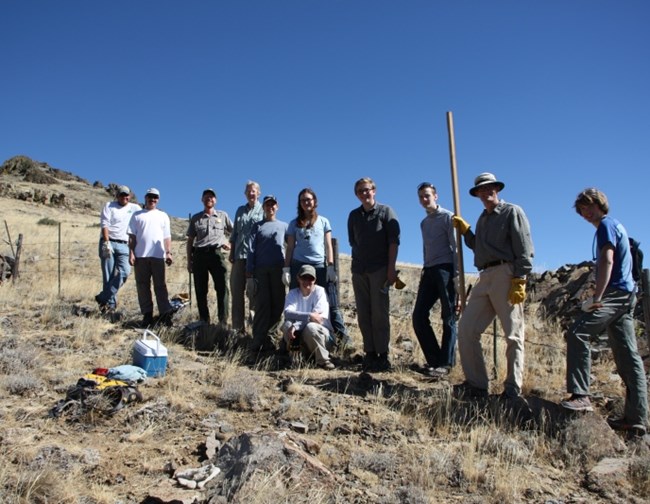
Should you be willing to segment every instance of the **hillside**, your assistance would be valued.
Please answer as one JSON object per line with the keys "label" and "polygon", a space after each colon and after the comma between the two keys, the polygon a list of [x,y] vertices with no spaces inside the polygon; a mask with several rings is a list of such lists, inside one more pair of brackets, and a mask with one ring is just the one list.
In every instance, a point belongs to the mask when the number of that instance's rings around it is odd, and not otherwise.
{"label": "hillside", "polygon": [[[579,265],[535,276],[529,288],[525,393],[527,404],[500,402],[505,356],[503,338],[484,335],[484,351],[495,372],[490,398],[476,403],[451,399],[449,384],[463,381],[459,365],[453,370],[449,381],[431,382],[410,369],[423,361],[409,322],[420,270],[401,264],[406,289],[391,294],[393,372],[372,374],[360,373],[359,354],[336,355],[337,369],[330,372],[306,366],[287,369],[275,358],[249,365],[242,350],[246,341],[235,339],[226,327],[195,330],[196,308],[187,306],[175,315],[173,327],[157,330],[170,355],[166,375],[138,386],[145,400],[130,404],[111,416],[92,411],[71,410],[59,418],[49,418],[48,413],[85,372],[131,362],[131,348],[140,333],[131,327],[140,318],[132,277],[120,292],[120,320],[103,318],[93,299],[101,283],[97,247],[99,209],[110,197],[111,183],[89,182],[44,164],[17,159],[0,167],[0,212],[5,223],[0,255],[8,256],[20,233],[23,237],[20,279],[0,284],[0,384],[5,392],[0,403],[0,502],[140,503],[151,502],[328,503],[529,502],[647,502],[650,498],[650,446],[647,440],[626,440],[607,427],[604,416],[621,408],[622,388],[607,351],[601,351],[592,369],[597,412],[569,417],[556,405],[564,396],[565,349],[561,328],[585,294],[591,266]],[[185,224],[180,220],[175,225],[173,248],[176,262],[167,270],[171,295],[189,291],[182,238]],[[341,295],[344,314],[356,345],[360,345],[349,276],[349,258],[341,257]],[[222,471],[201,489],[181,487],[173,474],[210,464]],[[649,353],[639,324],[639,344],[643,356]],[[493,363],[493,340],[497,347],[497,363]]]}

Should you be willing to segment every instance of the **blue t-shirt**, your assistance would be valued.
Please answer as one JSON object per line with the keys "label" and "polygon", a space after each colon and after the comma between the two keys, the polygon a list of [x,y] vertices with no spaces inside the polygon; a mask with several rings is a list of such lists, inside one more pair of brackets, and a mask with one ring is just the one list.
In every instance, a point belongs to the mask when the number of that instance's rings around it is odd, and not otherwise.
{"label": "blue t-shirt", "polygon": [[628,235],[622,224],[612,217],[605,216],[600,223],[596,232],[596,242],[597,246],[596,257],[597,262],[603,247],[609,244],[613,245],[614,251],[613,266],[610,279],[607,288],[630,292],[635,291],[635,286],[632,274],[632,259],[630,251]]}
{"label": "blue t-shirt", "polygon": [[250,273],[254,272],[256,268],[283,267],[284,263],[285,236],[287,228],[287,223],[282,221],[274,220],[273,221],[263,220],[254,225],[251,233],[249,251],[246,260],[246,271]]}
{"label": "blue t-shirt", "polygon": [[297,218],[291,221],[288,228],[287,235],[294,237],[295,241],[292,257],[292,261],[315,265],[323,265],[326,259],[325,254],[325,234],[332,231],[328,219],[321,216],[318,216],[313,226],[306,228],[300,228],[297,224]]}

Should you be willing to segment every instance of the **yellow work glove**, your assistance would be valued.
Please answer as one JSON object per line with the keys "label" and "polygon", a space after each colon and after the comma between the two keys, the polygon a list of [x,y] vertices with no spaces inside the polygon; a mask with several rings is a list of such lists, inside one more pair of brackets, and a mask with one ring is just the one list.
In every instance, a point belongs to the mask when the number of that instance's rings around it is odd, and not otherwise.
{"label": "yellow work glove", "polygon": [[513,278],[511,281],[511,286],[509,291],[508,298],[511,304],[515,305],[521,303],[525,300],[526,294],[526,278]]}
{"label": "yellow work glove", "polygon": [[461,234],[464,235],[470,228],[470,224],[461,217],[455,214],[452,218],[452,222],[454,227],[458,229]]}

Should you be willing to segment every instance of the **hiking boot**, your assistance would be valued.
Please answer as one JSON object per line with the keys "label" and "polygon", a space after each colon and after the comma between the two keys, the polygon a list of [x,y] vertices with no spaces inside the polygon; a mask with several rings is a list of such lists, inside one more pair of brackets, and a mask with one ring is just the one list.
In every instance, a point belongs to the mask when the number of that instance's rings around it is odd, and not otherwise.
{"label": "hiking boot", "polygon": [[366,353],[363,358],[362,367],[362,371],[367,372],[374,371],[377,360],[377,358],[376,354],[372,353]]}
{"label": "hiking boot", "polygon": [[153,320],[153,314],[150,312],[144,314],[140,326],[143,328],[148,328],[153,326],[154,325]]}
{"label": "hiking boot", "polygon": [[592,412],[593,410],[589,396],[584,395],[572,394],[570,398],[559,403],[564,408],[573,411],[579,411]]}
{"label": "hiking boot", "polygon": [[374,371],[379,372],[388,372],[392,370],[392,367],[387,353],[383,353],[378,356],[375,362]]}
{"label": "hiking boot", "polygon": [[319,365],[320,368],[327,370],[331,370],[335,369],[335,366],[331,361],[327,360],[320,364]]}
{"label": "hiking boot", "polygon": [[173,320],[174,310],[171,310],[159,316],[158,322],[166,326],[167,327],[172,327],[173,325]]}
{"label": "hiking boot", "polygon": [[647,431],[644,425],[640,424],[633,424],[629,422],[624,418],[611,418],[610,416],[607,420],[608,425],[614,430],[627,432],[635,436],[642,437],[646,435]]}
{"label": "hiking boot", "polygon": [[472,386],[472,385],[465,381],[459,384],[453,386],[452,395],[457,399],[479,399],[488,397],[488,390]]}
{"label": "hiking boot", "polygon": [[507,388],[500,394],[499,399],[502,400],[515,400],[521,397],[522,397],[521,393],[516,390],[512,388]]}

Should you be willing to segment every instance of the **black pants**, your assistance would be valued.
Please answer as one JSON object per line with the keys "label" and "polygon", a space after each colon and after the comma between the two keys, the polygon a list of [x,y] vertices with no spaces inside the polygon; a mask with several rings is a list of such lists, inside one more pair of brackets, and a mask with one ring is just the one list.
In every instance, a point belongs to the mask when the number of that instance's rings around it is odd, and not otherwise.
{"label": "black pants", "polygon": [[217,313],[219,322],[227,323],[228,311],[227,313],[228,301],[228,295],[226,277],[227,271],[225,259],[220,250],[213,247],[207,247],[194,249],[192,269],[195,287],[196,301],[200,319],[206,322],[210,323],[210,315],[207,300],[209,274],[212,277],[217,297]]}

